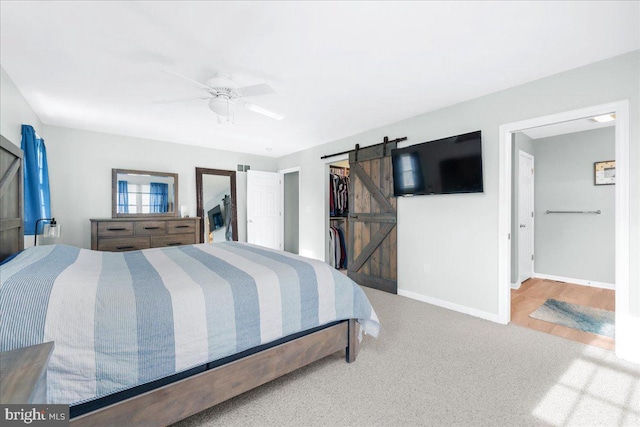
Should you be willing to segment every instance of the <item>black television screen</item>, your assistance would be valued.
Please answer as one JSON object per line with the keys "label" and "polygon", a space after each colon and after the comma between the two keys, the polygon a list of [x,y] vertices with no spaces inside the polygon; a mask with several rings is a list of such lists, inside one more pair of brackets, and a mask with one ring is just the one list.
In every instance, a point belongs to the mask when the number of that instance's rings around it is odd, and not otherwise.
{"label": "black television screen", "polygon": [[208,211],[209,225],[209,231],[214,231],[220,228],[224,225],[223,222],[223,218],[221,210],[220,205],[217,206]]}
{"label": "black television screen", "polygon": [[394,188],[394,196],[466,193],[483,192],[482,154],[481,147],[481,131],[474,132],[392,150],[392,157]]}

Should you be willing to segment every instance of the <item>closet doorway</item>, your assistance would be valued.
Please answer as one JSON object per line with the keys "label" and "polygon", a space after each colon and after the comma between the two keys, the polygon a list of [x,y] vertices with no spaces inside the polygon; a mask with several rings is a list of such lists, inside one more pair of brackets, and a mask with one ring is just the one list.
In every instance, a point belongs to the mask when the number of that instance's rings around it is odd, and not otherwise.
{"label": "closet doorway", "polygon": [[197,214],[200,219],[200,226],[201,234],[199,238],[199,243],[217,243],[223,241],[238,241],[236,190],[236,172],[234,171],[203,168],[197,167],[196,172]]}
{"label": "closet doorway", "polygon": [[327,235],[328,241],[329,254],[327,262],[332,266],[346,274],[348,259],[349,225],[348,217],[349,215],[349,178],[350,168],[348,160],[340,160],[329,164],[329,227]]}

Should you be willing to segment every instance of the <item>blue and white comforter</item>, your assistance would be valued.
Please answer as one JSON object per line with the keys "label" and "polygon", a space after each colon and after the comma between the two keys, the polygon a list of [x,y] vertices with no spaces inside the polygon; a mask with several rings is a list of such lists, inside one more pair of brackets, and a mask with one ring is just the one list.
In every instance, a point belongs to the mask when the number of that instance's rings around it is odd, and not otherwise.
{"label": "blue and white comforter", "polygon": [[204,244],[119,253],[99,252],[62,245],[31,247],[0,267],[0,352],[55,340],[55,348],[47,371],[49,403],[78,403],[161,378],[286,336],[340,319],[357,318],[367,334],[377,336],[380,323],[360,286],[323,262],[247,244],[227,242],[213,245]]}

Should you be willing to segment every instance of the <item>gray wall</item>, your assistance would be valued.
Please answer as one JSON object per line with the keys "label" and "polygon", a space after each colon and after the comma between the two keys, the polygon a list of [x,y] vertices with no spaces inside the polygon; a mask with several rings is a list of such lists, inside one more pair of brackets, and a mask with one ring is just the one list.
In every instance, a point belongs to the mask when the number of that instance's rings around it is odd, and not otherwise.
{"label": "gray wall", "polygon": [[519,280],[519,256],[518,258],[519,250],[519,203],[518,205],[519,189],[518,181],[519,173],[519,151],[523,151],[527,153],[535,156],[534,151],[534,141],[522,132],[518,132],[513,135],[512,150],[512,174],[511,227],[511,283],[516,284]]}
{"label": "gray wall", "polygon": [[284,250],[295,254],[299,254],[299,172],[293,172],[284,174]]}
{"label": "gray wall", "polygon": [[[230,170],[236,169],[236,164],[249,164],[254,170],[275,171],[276,160],[272,158],[152,140],[52,126],[45,126],[51,193],[51,206],[53,214],[62,226],[62,235],[58,242],[86,248],[90,248],[90,218],[111,218],[111,169],[116,168],[171,172],[179,174],[179,205],[187,205],[190,217],[196,215],[195,167]],[[236,174],[237,186],[238,237],[240,241],[246,241],[246,172]]]}
{"label": "gray wall", "polygon": [[[26,124],[31,125],[39,136],[45,139],[46,146],[46,134],[44,131],[44,126],[24,97],[4,70],[0,66],[0,133],[11,142],[20,148],[21,144],[21,125]],[[33,236],[24,236],[24,243],[25,247],[33,246]]]}
{"label": "gray wall", "polygon": [[19,147],[21,144],[21,124],[28,124],[33,126],[38,135],[46,140],[46,136],[43,132],[44,127],[42,123],[13,82],[3,69],[0,66],[0,133],[6,138]]}
{"label": "gray wall", "polygon": [[[594,185],[594,162],[615,159],[615,127],[603,128],[535,140],[535,273],[614,284],[615,280],[615,185]],[[602,210],[602,215],[580,214],[545,214],[545,210]]]}
{"label": "gray wall", "polygon": [[499,125],[626,99],[630,106],[630,253],[630,311],[632,316],[640,316],[640,227],[640,146],[639,141],[640,51],[630,53],[592,64],[391,124],[280,158],[278,162],[279,170],[299,166],[306,172],[300,176],[301,193],[300,228],[306,232],[300,235],[300,253],[324,260],[327,223],[325,203],[327,192],[325,181],[325,166],[320,156],[351,149],[357,144],[365,146],[381,142],[384,137],[408,137],[407,145],[477,130],[483,131],[484,194],[425,196],[398,199],[398,286],[400,290],[443,301],[497,317],[500,284],[498,278],[498,221]]}

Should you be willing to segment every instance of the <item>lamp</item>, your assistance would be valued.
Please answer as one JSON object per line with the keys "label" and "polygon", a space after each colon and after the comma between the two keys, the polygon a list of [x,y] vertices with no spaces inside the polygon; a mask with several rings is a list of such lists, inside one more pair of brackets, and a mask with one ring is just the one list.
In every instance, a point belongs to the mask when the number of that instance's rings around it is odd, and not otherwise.
{"label": "lamp", "polygon": [[43,237],[58,238],[60,237],[60,227],[56,222],[55,218],[42,218],[37,220],[35,225],[34,242],[34,246],[37,246],[38,226],[41,221],[50,221],[49,223],[44,225],[43,232]]}
{"label": "lamp", "polygon": [[210,99],[209,103],[209,107],[218,117],[218,122],[221,123],[221,118],[226,118],[226,121],[229,122],[229,116],[233,117],[233,110],[236,104],[226,96],[217,96]]}

